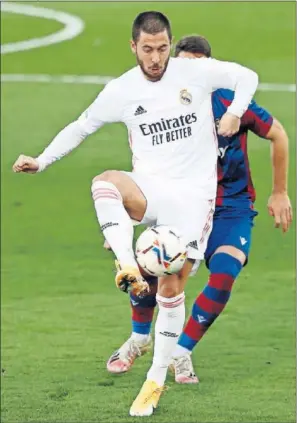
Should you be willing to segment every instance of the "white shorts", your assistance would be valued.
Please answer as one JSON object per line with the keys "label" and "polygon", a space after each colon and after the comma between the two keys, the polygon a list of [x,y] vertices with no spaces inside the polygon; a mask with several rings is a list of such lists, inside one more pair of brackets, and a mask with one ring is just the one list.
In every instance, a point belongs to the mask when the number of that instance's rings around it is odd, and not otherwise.
{"label": "white shorts", "polygon": [[198,195],[193,185],[181,181],[165,180],[161,178],[152,177],[134,172],[124,172],[137,184],[147,201],[147,208],[141,223],[149,226],[157,224],[162,224],[174,226],[179,230],[184,240],[188,246],[188,258],[197,260],[198,259],[202,260],[207,246],[208,239],[212,229],[212,225],[215,203],[215,199],[205,199],[201,198],[201,193]]}

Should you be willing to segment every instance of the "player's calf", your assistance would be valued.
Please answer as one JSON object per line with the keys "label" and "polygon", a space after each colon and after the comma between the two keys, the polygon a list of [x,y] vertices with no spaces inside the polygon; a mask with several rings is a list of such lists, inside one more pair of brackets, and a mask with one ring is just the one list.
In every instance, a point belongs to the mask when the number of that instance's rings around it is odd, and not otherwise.
{"label": "player's calf", "polygon": [[153,363],[147,375],[147,379],[155,381],[159,386],[163,386],[166,378],[168,367],[170,363],[173,351],[183,327],[185,318],[184,291],[184,287],[189,274],[192,268],[192,264],[188,260],[179,274],[159,278],[158,287],[158,292],[156,298],[159,310],[155,326],[155,342]]}
{"label": "player's calf", "polygon": [[[155,339],[153,363],[147,374],[147,379],[131,407],[130,412],[130,416],[147,416],[151,415],[158,404],[160,396],[164,389],[164,384],[173,351],[179,335],[181,333],[185,317],[184,295],[183,288],[188,275],[186,271],[183,274],[173,275],[166,277],[159,278],[159,286],[156,298],[158,303],[159,309],[158,315],[155,326]],[[192,266],[186,266],[187,269],[191,270]]]}
{"label": "player's calf", "polygon": [[146,199],[134,181],[127,175],[121,172],[115,171],[107,171],[93,179],[92,186],[92,195],[99,224],[106,239],[118,259],[119,266],[116,278],[116,284],[122,291],[127,292],[131,290],[138,295],[148,290],[148,285],[141,275],[138,268],[133,249],[133,226],[131,221],[131,217],[143,216],[146,208]]}
{"label": "player's calf", "polygon": [[186,355],[190,353],[216,319],[223,311],[230,297],[233,284],[235,280],[242,268],[242,264],[246,258],[243,254],[242,261],[229,254],[222,252],[222,246],[212,257],[209,264],[210,274],[208,283],[200,295],[197,297],[192,309],[192,314],[187,323],[179,339],[173,355],[175,359]]}
{"label": "player's calf", "polygon": [[158,286],[158,282],[157,278],[151,277],[147,279],[151,291],[143,297],[136,296],[131,293],[130,298],[132,325],[132,332],[131,336],[137,341],[141,341],[147,338],[151,332],[151,328],[153,319],[154,311],[157,303],[156,300],[156,294]]}

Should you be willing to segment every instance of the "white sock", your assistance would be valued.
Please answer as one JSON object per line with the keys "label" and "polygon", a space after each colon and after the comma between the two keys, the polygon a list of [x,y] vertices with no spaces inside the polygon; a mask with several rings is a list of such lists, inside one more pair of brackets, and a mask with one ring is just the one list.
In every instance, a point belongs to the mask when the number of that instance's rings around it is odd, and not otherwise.
{"label": "white sock", "polygon": [[178,358],[186,355],[191,354],[191,351],[186,348],[181,346],[178,344],[176,344],[174,351],[172,355],[173,358]]}
{"label": "white sock", "polygon": [[97,180],[92,185],[92,195],[99,224],[103,233],[119,262],[121,266],[128,265],[138,268],[133,249],[133,226],[130,217],[124,207],[121,195],[113,183]]}
{"label": "white sock", "polygon": [[185,295],[183,293],[173,298],[166,298],[157,294],[156,298],[159,306],[159,310],[155,326],[155,338],[153,364],[147,374],[147,379],[155,381],[159,386],[163,386],[166,379],[167,372],[174,348],[182,331],[185,319],[185,306],[184,301]]}
{"label": "white sock", "polygon": [[141,334],[134,332],[132,332],[131,337],[137,344],[143,345],[147,343],[149,339],[150,335],[151,334]]}

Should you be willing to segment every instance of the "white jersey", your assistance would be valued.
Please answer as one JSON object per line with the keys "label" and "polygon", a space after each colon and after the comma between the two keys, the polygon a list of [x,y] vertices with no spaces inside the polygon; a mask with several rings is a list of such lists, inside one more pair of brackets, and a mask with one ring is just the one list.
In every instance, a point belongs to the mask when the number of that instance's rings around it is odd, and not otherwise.
{"label": "white jersey", "polygon": [[[81,115],[76,124],[81,130],[81,137],[72,142],[76,145],[87,135],[92,133],[105,123],[123,122],[127,127],[132,154],[134,171],[145,175],[171,179],[185,180],[211,199],[215,196],[216,188],[217,143],[211,104],[211,92],[219,88],[227,88],[235,90],[235,97],[229,111],[239,117],[244,113],[257,87],[257,74],[236,64],[209,59],[187,59],[171,58],[164,76],[157,83],[147,80],[138,65],[118,78],[113,80],[103,89],[90,107]],[[38,159],[41,164],[47,166],[53,157],[58,158],[59,154],[53,154],[50,145]],[[62,156],[72,149],[70,145],[68,151],[65,146]],[[76,133],[73,127],[72,137]]]}

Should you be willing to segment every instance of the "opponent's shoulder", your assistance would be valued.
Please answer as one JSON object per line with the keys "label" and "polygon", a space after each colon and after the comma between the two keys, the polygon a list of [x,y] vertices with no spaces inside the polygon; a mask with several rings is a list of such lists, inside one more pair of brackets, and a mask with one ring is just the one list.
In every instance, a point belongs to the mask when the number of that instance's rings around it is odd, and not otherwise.
{"label": "opponent's shoulder", "polygon": [[222,89],[224,88],[216,90],[212,93],[212,97],[216,100],[222,101],[223,100],[233,101],[234,97],[234,91],[227,89]]}

